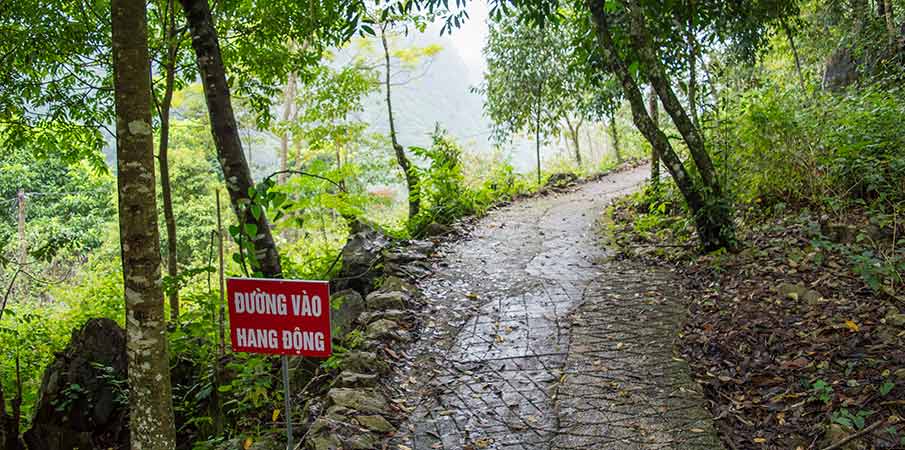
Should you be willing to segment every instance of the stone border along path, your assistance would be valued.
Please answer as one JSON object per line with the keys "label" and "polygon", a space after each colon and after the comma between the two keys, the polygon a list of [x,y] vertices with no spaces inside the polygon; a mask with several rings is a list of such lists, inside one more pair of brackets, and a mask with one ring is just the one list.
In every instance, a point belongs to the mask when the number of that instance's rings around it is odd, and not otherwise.
{"label": "stone border along path", "polygon": [[412,349],[410,362],[399,370],[391,385],[395,396],[411,414],[386,449],[721,449],[697,385],[691,381],[684,363],[673,355],[673,342],[686,305],[670,296],[670,273],[640,268],[625,262],[605,261],[606,252],[596,240],[596,220],[611,199],[639,188],[649,170],[643,166],[585,184],[573,192],[525,200],[496,211],[480,222],[467,240],[445,244],[439,270],[419,283],[427,302],[422,319],[424,327]]}

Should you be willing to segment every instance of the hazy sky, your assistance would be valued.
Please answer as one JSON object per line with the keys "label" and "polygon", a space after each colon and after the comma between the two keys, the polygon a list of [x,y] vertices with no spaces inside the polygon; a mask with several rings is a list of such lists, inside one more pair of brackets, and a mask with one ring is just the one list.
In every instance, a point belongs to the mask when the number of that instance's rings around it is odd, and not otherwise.
{"label": "hazy sky", "polygon": [[479,84],[483,77],[484,69],[486,65],[482,51],[488,31],[487,20],[488,16],[487,5],[484,0],[476,0],[469,3],[468,8],[469,19],[459,30],[454,30],[449,39],[450,45],[456,49],[468,67],[471,84]]}

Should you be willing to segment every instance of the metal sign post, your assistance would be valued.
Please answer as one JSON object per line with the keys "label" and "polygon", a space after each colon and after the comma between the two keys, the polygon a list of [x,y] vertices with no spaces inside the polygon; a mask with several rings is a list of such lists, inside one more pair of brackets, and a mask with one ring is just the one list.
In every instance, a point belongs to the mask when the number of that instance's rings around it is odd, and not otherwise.
{"label": "metal sign post", "polygon": [[282,376],[284,391],[284,417],[286,425],[287,450],[294,450],[291,408],[292,404],[289,373],[289,355],[325,358],[332,354],[329,284],[324,281],[308,281],[273,279],[227,278],[226,283],[229,310],[232,350],[239,352],[281,354]]}
{"label": "metal sign post", "polygon": [[281,357],[284,392],[284,416],[286,423],[287,445],[287,450],[294,450],[291,410],[291,395],[289,379],[289,367],[288,356],[282,355]]}

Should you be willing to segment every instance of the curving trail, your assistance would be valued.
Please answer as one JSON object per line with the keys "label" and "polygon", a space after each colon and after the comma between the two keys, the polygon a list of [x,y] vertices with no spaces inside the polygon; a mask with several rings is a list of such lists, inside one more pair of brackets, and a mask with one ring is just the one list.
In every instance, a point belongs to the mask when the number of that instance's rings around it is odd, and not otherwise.
{"label": "curving trail", "polygon": [[399,371],[396,388],[405,408],[412,412],[408,422],[403,424],[393,443],[416,449],[720,449],[700,396],[679,359],[673,357],[673,340],[684,310],[682,302],[669,296],[670,274],[605,259],[607,251],[596,239],[596,221],[609,200],[638,188],[649,171],[645,165],[583,185],[573,192],[525,200],[496,211],[480,221],[468,239],[445,245],[439,271],[419,283],[429,301],[424,330],[413,350],[414,359]]}

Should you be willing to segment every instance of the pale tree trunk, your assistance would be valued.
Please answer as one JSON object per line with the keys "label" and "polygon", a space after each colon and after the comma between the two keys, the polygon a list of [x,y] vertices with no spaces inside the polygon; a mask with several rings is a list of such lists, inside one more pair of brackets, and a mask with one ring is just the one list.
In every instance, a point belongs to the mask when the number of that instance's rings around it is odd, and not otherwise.
{"label": "pale tree trunk", "polygon": [[643,96],[624,61],[620,57],[612,38],[603,2],[589,1],[592,19],[595,24],[598,44],[607,64],[620,81],[624,93],[630,104],[635,125],[652,146],[656,148],[695,218],[696,227],[704,249],[708,251],[729,246],[720,223],[712,220],[704,214],[698,214],[706,208],[703,197],[665,135],[653,122],[645,107]]}
{"label": "pale tree trunk", "polygon": [[167,237],[167,269],[168,275],[173,282],[169,295],[170,319],[177,324],[180,312],[178,285],[176,281],[178,273],[177,237],[175,216],[173,211],[172,192],[170,178],[168,154],[170,123],[170,114],[175,82],[176,60],[179,48],[179,44],[176,39],[175,10],[174,0],[167,0],[167,22],[165,26],[165,38],[167,53],[164,63],[165,79],[164,96],[159,105],[158,111],[160,120],[160,139],[157,159],[159,163],[161,191]]}
{"label": "pale tree trunk", "polygon": [[385,65],[385,78],[386,100],[391,141],[397,161],[405,176],[408,193],[409,213],[409,218],[415,217],[420,212],[420,188],[418,175],[405,153],[403,146],[398,142],[396,132],[392,106],[391,85],[391,68],[389,52],[389,48],[386,37],[386,24],[381,24],[380,29],[380,37],[384,53]]}
{"label": "pale tree trunk", "polygon": [[613,150],[616,158],[617,164],[621,164],[623,160],[621,153],[619,137],[618,128],[616,121],[616,116],[615,112],[610,114],[609,121],[609,126],[611,138],[612,138]]}
{"label": "pale tree trunk", "polygon": [[[651,148],[651,185],[654,193],[659,193],[660,173],[660,159],[657,148],[653,146]],[[659,127],[659,115],[657,95],[653,87],[651,86],[648,93],[648,104],[649,114],[654,127]]]}
{"label": "pale tree trunk", "polygon": [[541,99],[539,91],[537,101],[537,107],[535,113],[535,133],[536,155],[536,171],[538,185],[540,185],[542,177],[541,166],[541,148],[540,131],[541,109]]}
{"label": "pale tree trunk", "polygon": [[152,97],[150,82],[150,67],[145,2],[141,0],[111,0],[116,125],[117,173],[121,251],[125,298],[130,414],[130,437],[132,449],[149,450],[172,450],[175,446],[175,432],[164,316],[164,300],[161,285],[161,264],[156,204],[153,135],[151,124]]}
{"label": "pale tree trunk", "polygon": [[[296,76],[294,72],[289,74],[285,92],[285,102],[282,114],[282,118],[283,126],[287,126],[292,114],[294,107],[296,87]],[[280,158],[280,169],[281,173],[278,176],[278,182],[283,185],[286,181],[288,176],[288,151],[290,135],[288,129],[284,129],[281,136],[281,142],[279,160]]]}
{"label": "pale tree trunk", "polygon": [[256,224],[257,234],[251,238],[254,245],[256,258],[260,264],[259,270],[264,277],[279,279],[282,275],[279,255],[265,214],[261,214],[256,219],[249,208],[243,206],[250,202],[249,190],[254,184],[242,146],[233,109],[218,40],[212,19],[208,0],[180,0],[182,4],[191,33],[193,46],[209,113],[213,137],[232,205],[240,224]]}
{"label": "pale tree trunk", "polygon": [[571,141],[574,149],[576,162],[580,168],[583,165],[580,149],[579,135],[580,129],[583,124],[583,120],[579,120],[576,124],[572,124],[568,117],[565,117],[564,121],[566,124],[569,131],[569,138]]}

